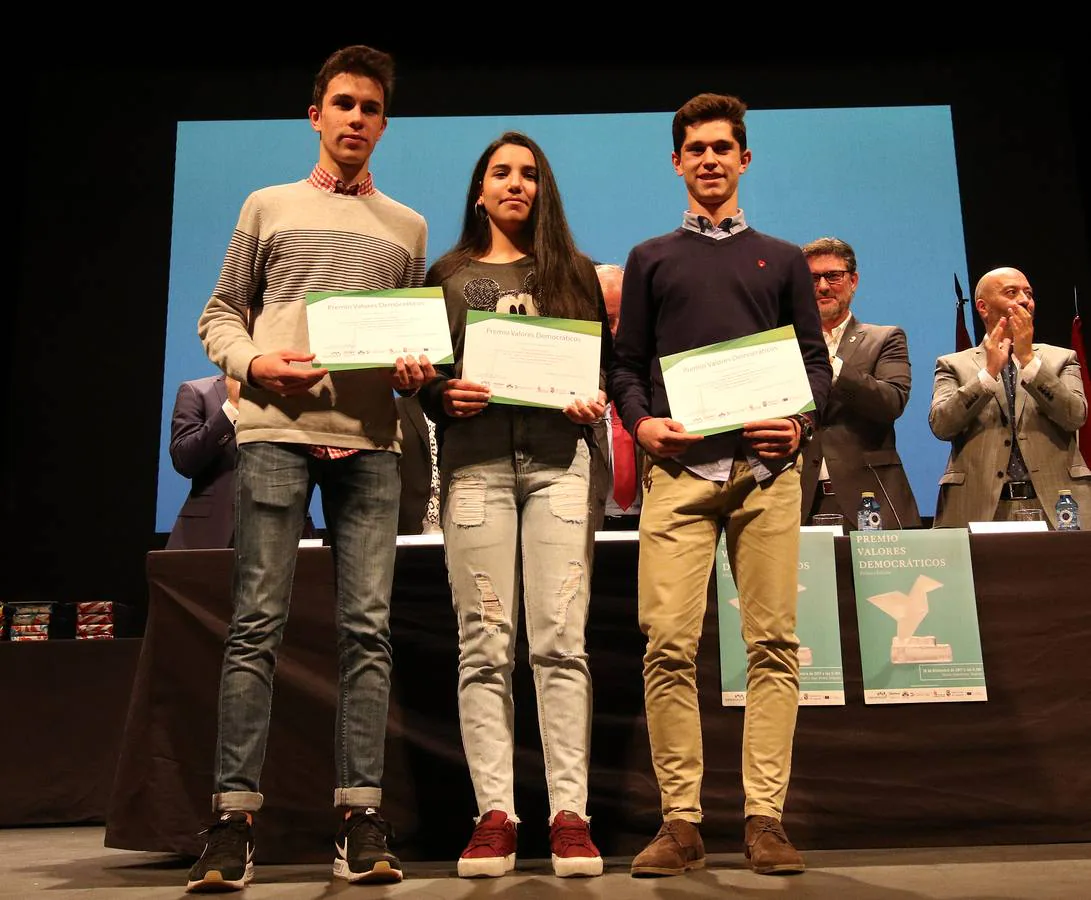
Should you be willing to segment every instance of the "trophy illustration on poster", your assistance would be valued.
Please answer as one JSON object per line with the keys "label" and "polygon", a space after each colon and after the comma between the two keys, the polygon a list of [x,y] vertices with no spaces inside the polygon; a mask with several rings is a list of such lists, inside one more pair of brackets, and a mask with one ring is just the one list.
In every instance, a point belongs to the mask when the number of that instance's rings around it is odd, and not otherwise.
{"label": "trophy illustration on poster", "polygon": [[928,593],[944,584],[925,575],[919,575],[908,592],[894,591],[872,595],[868,601],[893,618],[897,624],[896,633],[892,639],[890,660],[894,664],[904,664],[952,662],[953,656],[951,644],[938,644],[935,636],[921,636],[914,633],[929,612]]}

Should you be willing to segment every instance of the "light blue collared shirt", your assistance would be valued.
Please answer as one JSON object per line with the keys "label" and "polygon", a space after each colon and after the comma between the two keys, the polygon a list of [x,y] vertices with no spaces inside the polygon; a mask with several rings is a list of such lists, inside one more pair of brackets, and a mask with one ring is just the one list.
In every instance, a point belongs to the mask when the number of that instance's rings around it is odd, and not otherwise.
{"label": "light blue collared shirt", "polygon": [[686,210],[683,215],[682,229],[693,231],[718,240],[732,236],[746,230],[748,226],[745,220],[744,213],[740,208],[736,216],[724,218],[718,225],[713,223],[706,217]]}

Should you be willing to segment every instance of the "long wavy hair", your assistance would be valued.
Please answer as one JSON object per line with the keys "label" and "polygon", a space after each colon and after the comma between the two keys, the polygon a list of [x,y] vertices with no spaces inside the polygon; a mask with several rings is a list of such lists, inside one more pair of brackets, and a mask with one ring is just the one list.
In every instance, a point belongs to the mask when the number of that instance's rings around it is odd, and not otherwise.
{"label": "long wavy hair", "polygon": [[551,168],[543,151],[531,138],[519,132],[507,131],[487,146],[474,167],[465,202],[462,231],[458,242],[431,267],[427,280],[429,284],[440,284],[470,261],[487,254],[491,246],[491,231],[488,217],[479,213],[477,207],[489,161],[498,149],[506,145],[523,146],[533,154],[538,175],[536,195],[525,227],[529,229],[537,284],[535,302],[540,314],[548,316],[592,320],[600,319],[596,299],[580,275],[579,264],[582,257],[575,245],[566,219],[560,194]]}

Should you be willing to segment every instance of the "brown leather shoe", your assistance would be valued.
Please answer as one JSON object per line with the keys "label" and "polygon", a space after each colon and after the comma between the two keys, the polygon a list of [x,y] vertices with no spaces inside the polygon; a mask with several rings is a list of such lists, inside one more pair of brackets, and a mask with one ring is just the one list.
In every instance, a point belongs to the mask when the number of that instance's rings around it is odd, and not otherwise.
{"label": "brown leather shoe", "polygon": [[679,819],[671,819],[663,822],[656,836],[634,859],[631,868],[631,876],[636,877],[680,875],[689,870],[703,868],[705,864],[705,850],[697,824]]}
{"label": "brown leather shoe", "polygon": [[789,840],[779,820],[766,816],[756,815],[745,818],[745,854],[755,872],[761,874],[789,874],[800,873],[805,870],[805,864],[802,857]]}

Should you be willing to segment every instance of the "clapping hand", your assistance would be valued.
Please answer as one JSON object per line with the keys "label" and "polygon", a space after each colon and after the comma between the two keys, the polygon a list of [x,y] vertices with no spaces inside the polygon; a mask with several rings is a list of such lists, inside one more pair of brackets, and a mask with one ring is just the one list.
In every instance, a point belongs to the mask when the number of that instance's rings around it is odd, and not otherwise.
{"label": "clapping hand", "polygon": [[1008,321],[1007,317],[1001,317],[992,330],[986,333],[983,343],[986,355],[986,370],[993,379],[999,378],[1001,369],[1007,364],[1011,351],[1012,341],[1008,334]]}

